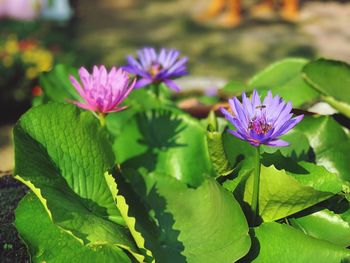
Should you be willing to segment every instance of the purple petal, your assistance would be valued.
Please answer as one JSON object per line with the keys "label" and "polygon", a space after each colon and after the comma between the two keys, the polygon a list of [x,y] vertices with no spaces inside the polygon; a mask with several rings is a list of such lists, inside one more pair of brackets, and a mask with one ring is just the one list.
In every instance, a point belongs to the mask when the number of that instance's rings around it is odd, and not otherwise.
{"label": "purple petal", "polygon": [[289,144],[288,142],[278,139],[277,140],[273,140],[266,143],[265,144],[269,146],[277,147],[281,147],[288,146]]}
{"label": "purple petal", "polygon": [[242,102],[243,108],[247,111],[248,115],[248,116],[250,119],[254,117],[254,110],[251,102],[247,97],[245,93],[242,93]]}
{"label": "purple petal", "polygon": [[282,109],[278,115],[275,120],[275,124],[277,125],[280,121],[284,120],[287,115],[288,117],[292,109],[292,103],[290,102],[288,102]]}
{"label": "purple petal", "polygon": [[220,109],[221,113],[225,116],[225,118],[231,122],[232,122],[231,120],[235,117],[233,116],[232,115],[229,111],[222,107]]}
{"label": "purple petal", "polygon": [[264,98],[263,105],[265,105],[267,107],[272,104],[273,97],[272,94],[271,90],[269,90],[266,97]]}
{"label": "purple petal", "polygon": [[175,73],[171,74],[171,76],[168,76],[172,78],[177,78],[183,76],[188,75],[188,71],[187,73],[186,68],[184,68],[180,71],[174,72]]}
{"label": "purple petal", "polygon": [[148,85],[152,83],[152,79],[140,78],[142,79],[137,80],[136,85],[135,83],[135,88],[137,89]]}
{"label": "purple petal", "polygon": [[168,79],[163,80],[163,82],[170,88],[178,92],[180,91],[180,87],[172,80]]}
{"label": "purple petal", "polygon": [[150,56],[152,61],[156,62],[157,60],[157,56],[156,52],[154,48],[149,48],[149,50]]}
{"label": "purple petal", "polygon": [[252,103],[253,109],[257,109],[255,108],[261,105],[261,103],[260,97],[256,89],[254,89],[252,97]]}
{"label": "purple petal", "polygon": [[176,60],[180,54],[180,52],[176,50],[172,49],[168,52],[168,54],[164,62],[163,67],[165,68],[169,68]]}
{"label": "purple petal", "polygon": [[242,140],[247,140],[247,138],[246,138],[241,134],[238,132],[233,130],[229,130],[227,131],[236,137]]}
{"label": "purple petal", "polygon": [[146,66],[147,67],[151,66],[152,62],[151,53],[149,52],[149,48],[144,48],[143,53],[144,51],[144,55]]}
{"label": "purple petal", "polygon": [[148,68],[149,65],[147,63],[147,58],[146,60],[144,49],[140,50],[137,51],[137,52],[139,60],[143,68]]}
{"label": "purple petal", "polygon": [[142,69],[142,67],[138,61],[133,57],[131,56],[127,56],[126,59],[129,65],[138,69]]}
{"label": "purple petal", "polygon": [[158,62],[163,65],[164,65],[164,64],[166,57],[166,52],[165,48],[162,48],[159,54],[158,58]]}
{"label": "purple petal", "polygon": [[173,50],[173,52],[172,57],[171,55],[169,62],[168,60],[169,66],[168,64],[169,68],[174,62],[175,64],[175,62],[178,58],[180,54],[180,52],[176,50]]}
{"label": "purple petal", "polygon": [[289,122],[293,115],[294,114],[290,113],[289,114],[282,117],[275,121],[275,123],[271,124],[274,126],[275,130],[276,131],[280,130],[282,126],[283,127],[287,122]]}
{"label": "purple petal", "polygon": [[220,110],[227,120],[242,134],[246,134],[246,130],[245,128],[237,118],[235,117],[228,111],[224,108],[220,108]]}
{"label": "purple petal", "polygon": [[232,110],[236,116],[237,119],[239,120],[243,127],[248,128],[248,118],[245,113],[245,112],[242,107],[242,105],[236,97],[232,98],[234,99],[229,100],[229,103]]}
{"label": "purple petal", "polygon": [[249,131],[249,132],[251,139],[254,139],[252,140],[257,141],[261,143],[267,139],[266,135],[263,133],[259,133],[255,132],[253,129]]}
{"label": "purple petal", "polygon": [[187,63],[188,59],[189,58],[185,57],[181,59],[175,63],[175,64],[171,66],[167,72],[169,74],[171,74],[176,71],[185,64]]}
{"label": "purple petal", "polygon": [[151,78],[151,75],[147,72],[142,69],[141,69],[131,66],[127,65],[129,66],[123,66],[122,69],[132,74],[143,77],[144,78]]}
{"label": "purple petal", "polygon": [[267,116],[268,121],[274,123],[281,110],[282,110],[285,105],[285,102],[282,101],[281,103],[280,98],[277,94],[277,96],[273,97],[269,105],[266,105],[266,110],[268,117]]}
{"label": "purple petal", "polygon": [[278,130],[271,136],[275,137],[278,137],[286,133],[293,128],[303,119],[304,115],[300,115],[296,117],[292,119],[291,119],[288,121]]}
{"label": "purple petal", "polygon": [[252,146],[256,147],[260,146],[261,143],[260,142],[252,141],[248,140],[248,141]]}
{"label": "purple petal", "polygon": [[268,117],[268,121],[273,124],[275,123],[278,117],[283,109],[286,105],[283,101],[282,103],[274,104],[270,107],[268,113],[267,111]]}

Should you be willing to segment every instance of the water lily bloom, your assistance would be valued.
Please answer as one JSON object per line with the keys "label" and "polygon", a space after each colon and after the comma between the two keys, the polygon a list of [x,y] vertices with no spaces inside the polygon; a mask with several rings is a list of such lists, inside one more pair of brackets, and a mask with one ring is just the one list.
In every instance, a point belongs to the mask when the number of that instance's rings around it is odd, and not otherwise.
{"label": "water lily bloom", "polygon": [[81,108],[101,113],[105,113],[116,112],[124,109],[127,107],[119,107],[119,105],[129,94],[132,91],[135,84],[135,79],[131,84],[129,74],[120,68],[118,69],[114,67],[108,72],[104,65],[99,67],[95,66],[94,65],[92,75],[83,67],[80,68],[78,72],[80,77],[81,83],[80,83],[72,76],[69,77],[73,85],[85,102],[74,101],[73,103]]}
{"label": "water lily bloom", "polygon": [[230,121],[237,130],[229,130],[230,133],[242,140],[248,141],[252,146],[258,146],[262,144],[279,147],[282,146],[288,146],[289,143],[277,138],[286,133],[302,120],[303,114],[293,118],[291,101],[287,103],[278,96],[273,97],[270,90],[262,103],[258,93],[255,89],[251,99],[247,98],[245,93],[242,94],[242,103],[235,97],[229,100],[229,103],[232,113],[223,108],[221,110],[227,120]]}
{"label": "water lily bloom", "polygon": [[180,90],[179,86],[172,80],[174,79],[188,74],[187,72],[186,65],[188,58],[186,57],[180,58],[180,52],[174,49],[168,49],[162,48],[158,54],[154,48],[146,47],[137,52],[139,57],[136,59],[132,56],[128,56],[127,59],[128,64],[123,68],[130,73],[139,76],[139,79],[136,84],[134,88],[140,88],[148,85],[154,83],[159,83],[163,82],[170,88],[176,91]]}

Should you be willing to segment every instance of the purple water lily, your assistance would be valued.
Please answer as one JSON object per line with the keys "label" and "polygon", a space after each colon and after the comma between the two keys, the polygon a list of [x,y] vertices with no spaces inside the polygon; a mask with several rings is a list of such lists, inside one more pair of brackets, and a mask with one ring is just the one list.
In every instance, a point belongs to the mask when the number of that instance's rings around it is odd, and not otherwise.
{"label": "purple water lily", "polygon": [[146,47],[137,51],[138,57],[136,60],[133,56],[127,56],[128,65],[124,66],[123,68],[130,73],[136,75],[140,77],[136,83],[135,88],[140,88],[148,85],[154,83],[159,83],[163,82],[170,88],[178,92],[180,89],[173,80],[174,79],[188,74],[187,72],[186,65],[188,58],[186,57],[180,58],[180,52],[174,49],[168,49],[162,48],[158,54],[154,48]]}
{"label": "purple water lily", "polygon": [[289,143],[277,138],[286,133],[302,120],[303,115],[292,118],[293,114],[291,113],[292,107],[291,101],[287,103],[278,96],[273,97],[270,90],[262,103],[258,93],[255,89],[251,99],[247,98],[245,93],[242,94],[242,103],[235,97],[229,100],[230,107],[233,114],[222,108],[221,111],[229,122],[230,121],[237,130],[229,130],[230,133],[242,140],[248,141],[252,146],[258,146],[262,144],[279,147],[282,146],[288,146]]}
{"label": "purple water lily", "polygon": [[83,67],[79,68],[80,83],[72,76],[70,76],[71,82],[85,102],[84,103],[76,101],[72,102],[81,108],[105,114],[105,113],[116,112],[125,109],[127,106],[119,107],[119,105],[129,94],[132,90],[135,84],[135,80],[130,83],[130,78],[127,72],[120,68],[118,69],[114,67],[108,72],[104,65],[99,67],[95,66],[94,65],[92,75]]}

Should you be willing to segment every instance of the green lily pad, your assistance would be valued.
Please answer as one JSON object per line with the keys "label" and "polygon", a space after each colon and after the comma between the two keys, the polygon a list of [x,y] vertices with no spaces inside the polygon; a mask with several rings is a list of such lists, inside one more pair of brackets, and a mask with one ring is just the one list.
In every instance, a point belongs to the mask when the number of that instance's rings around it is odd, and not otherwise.
{"label": "green lily pad", "polygon": [[323,166],[328,170],[337,174],[341,178],[350,182],[350,163],[348,159],[348,155],[350,151],[350,139],[348,135],[340,125],[335,120],[330,117],[311,117],[309,116],[304,118],[302,122],[297,125],[296,129],[302,132],[307,136],[316,158],[316,163]]}
{"label": "green lily pad", "polygon": [[91,112],[83,111],[72,105],[57,103],[49,103],[33,108],[20,118],[14,129],[15,151],[15,172],[16,178],[26,184],[39,198],[53,222],[82,242],[90,245],[104,243],[127,249],[132,253],[139,253],[129,232],[124,226],[124,221],[114,202],[103,174],[114,165],[114,156],[106,132],[100,125],[98,120]]}
{"label": "green lily pad", "polygon": [[16,227],[19,232],[21,237],[27,245],[31,256],[31,261],[36,263],[49,262],[57,263],[66,262],[92,262],[90,263],[99,262],[111,262],[132,263],[131,259],[123,252],[121,248],[107,244],[96,244],[89,246],[85,246],[74,237],[53,223],[44,207],[34,193],[30,192],[21,200],[16,210],[16,216],[15,223]]}
{"label": "green lily pad", "polygon": [[302,77],[302,69],[308,62],[307,60],[298,58],[287,58],[272,64],[265,69],[254,76],[247,82],[251,90],[255,88],[266,94],[268,90],[272,91],[273,95],[280,95],[284,100],[292,102],[294,107],[299,107],[304,104],[313,102],[320,94],[316,91],[305,82]]}
{"label": "green lily pad", "polygon": [[135,171],[127,169],[125,173],[125,179],[121,178],[120,174],[115,175],[116,186],[119,192],[124,198],[125,203],[128,207],[128,220],[134,221],[131,228],[144,238],[143,246],[151,251],[157,262],[233,262],[243,257],[248,251],[250,247],[250,240],[248,232],[248,225],[244,215],[238,203],[231,194],[221,186],[212,178],[208,178],[197,188],[190,188],[185,184],[169,176],[154,173],[141,175]]}
{"label": "green lily pad", "polygon": [[62,64],[57,64],[51,71],[47,72],[41,74],[39,79],[40,85],[44,92],[44,95],[48,100],[58,102],[66,102],[70,100],[81,100],[80,96],[72,84],[69,78],[71,75],[78,79],[78,69]]}
{"label": "green lily pad", "polygon": [[156,172],[170,175],[178,179],[195,186],[200,184],[203,180],[204,176],[209,176],[213,175],[212,165],[209,156],[206,143],[206,131],[198,121],[186,114],[178,114],[171,111],[159,109],[138,113],[125,124],[120,134],[116,139],[113,147],[119,163],[122,163],[122,167],[126,167],[140,169],[145,169],[150,172]]}
{"label": "green lily pad", "polygon": [[325,96],[325,100],[329,103],[335,108],[350,118],[350,65],[344,62],[333,60],[321,59],[307,63],[303,69],[303,76],[306,81],[316,90]]}
{"label": "green lily pad", "polygon": [[325,240],[340,246],[345,247],[350,246],[350,223],[344,220],[340,215],[333,212],[327,209],[324,209],[305,216],[294,218],[288,219],[295,228],[299,229],[308,235],[320,239]]}
{"label": "green lily pad", "polygon": [[245,262],[259,262],[263,263],[276,262],[308,262],[331,263],[347,262],[350,258],[350,250],[340,247],[328,242],[310,237],[295,229],[287,225],[280,224],[273,222],[265,223],[254,229],[253,234],[254,236],[252,248]]}

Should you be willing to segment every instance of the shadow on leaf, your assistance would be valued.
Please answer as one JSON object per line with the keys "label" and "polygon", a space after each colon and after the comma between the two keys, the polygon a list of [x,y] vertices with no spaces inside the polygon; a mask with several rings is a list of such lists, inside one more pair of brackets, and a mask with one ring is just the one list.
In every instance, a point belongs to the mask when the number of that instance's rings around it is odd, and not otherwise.
{"label": "shadow on leaf", "polygon": [[166,211],[166,200],[157,191],[156,180],[152,177],[144,176],[139,172],[133,169],[125,169],[122,173],[114,171],[113,175],[118,186],[119,194],[125,198],[129,208],[128,212],[128,216],[136,218],[135,226],[135,230],[139,232],[144,239],[146,248],[152,251],[153,256],[157,262],[180,262],[178,263],[186,262],[186,258],[180,253],[184,250],[184,246],[178,239],[180,231],[172,229],[175,222],[172,214]]}
{"label": "shadow on leaf", "polygon": [[163,151],[171,147],[175,147],[186,146],[183,144],[177,144],[176,141],[180,132],[182,132],[186,127],[181,124],[181,119],[177,116],[173,115],[171,111],[161,111],[151,110],[153,111],[141,113],[137,115],[137,123],[143,137],[139,142],[142,144],[146,145],[150,148],[158,149]]}

